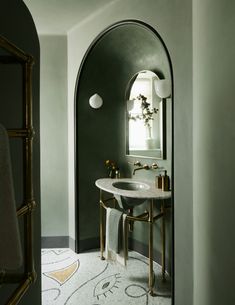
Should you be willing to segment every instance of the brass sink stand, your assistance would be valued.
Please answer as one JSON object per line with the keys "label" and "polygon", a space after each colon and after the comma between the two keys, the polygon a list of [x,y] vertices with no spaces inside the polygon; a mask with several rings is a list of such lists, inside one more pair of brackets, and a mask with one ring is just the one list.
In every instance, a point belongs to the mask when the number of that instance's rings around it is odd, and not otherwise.
{"label": "brass sink stand", "polygon": [[[161,218],[161,231],[162,249],[161,253],[162,273],[162,280],[165,281],[166,279],[165,248],[165,216],[166,212],[169,207],[165,207],[165,200],[161,200],[161,205],[160,212],[155,216],[153,212],[154,203],[154,199],[150,199],[149,205],[147,210],[142,214],[135,216],[128,214],[126,220],[131,224],[136,221],[140,221],[148,223],[149,228],[148,241],[148,248],[149,270],[149,281],[148,279],[149,292],[151,296],[158,295],[154,290],[154,279],[155,277],[153,269],[153,223]],[[104,252],[105,235],[104,237],[105,230],[104,225],[105,224],[104,217],[104,212],[109,206],[111,201],[114,209],[117,203],[115,197],[108,198],[103,200],[103,192],[100,188],[100,202],[99,200],[100,206],[100,245],[101,259],[105,261]]]}

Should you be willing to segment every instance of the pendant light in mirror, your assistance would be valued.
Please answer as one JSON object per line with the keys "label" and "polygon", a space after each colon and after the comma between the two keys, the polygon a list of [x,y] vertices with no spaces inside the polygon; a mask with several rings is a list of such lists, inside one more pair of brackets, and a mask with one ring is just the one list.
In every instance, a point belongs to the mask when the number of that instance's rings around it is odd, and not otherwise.
{"label": "pendant light in mirror", "polygon": [[154,82],[155,91],[157,95],[161,98],[169,98],[171,95],[171,88],[170,81],[165,79],[155,79]]}

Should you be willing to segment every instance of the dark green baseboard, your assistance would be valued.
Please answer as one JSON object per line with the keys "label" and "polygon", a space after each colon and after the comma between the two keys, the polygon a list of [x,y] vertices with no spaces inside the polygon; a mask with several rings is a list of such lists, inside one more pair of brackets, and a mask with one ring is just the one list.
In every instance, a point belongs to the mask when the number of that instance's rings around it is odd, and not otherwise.
{"label": "dark green baseboard", "polygon": [[81,252],[87,251],[93,249],[99,249],[100,245],[100,242],[98,237],[94,237],[96,238],[90,238],[82,240],[79,240],[77,250],[78,253]]}
{"label": "dark green baseboard", "polygon": [[75,251],[75,241],[69,236],[44,236],[42,237],[41,238],[41,248],[69,248]]}

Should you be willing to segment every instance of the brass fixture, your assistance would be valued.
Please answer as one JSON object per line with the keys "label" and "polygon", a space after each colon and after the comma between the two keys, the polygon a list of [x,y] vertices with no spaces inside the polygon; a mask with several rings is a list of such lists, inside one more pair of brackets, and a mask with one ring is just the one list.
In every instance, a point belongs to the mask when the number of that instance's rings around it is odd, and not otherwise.
{"label": "brass fixture", "polygon": [[158,163],[152,163],[152,165],[144,164],[143,166],[140,161],[136,161],[132,164],[135,166],[139,166],[136,168],[135,167],[132,173],[134,175],[136,174],[134,173],[138,170],[142,170],[143,169],[148,170],[153,169],[157,169],[159,168],[157,164]]}
{"label": "brass fixture", "polygon": [[25,186],[24,195],[24,200],[23,204],[16,212],[18,217],[24,219],[26,229],[24,232],[24,245],[25,249],[24,266],[24,271],[22,274],[12,273],[5,270],[1,270],[0,275],[0,280],[1,284],[14,283],[18,283],[18,286],[8,300],[6,305],[14,305],[18,304],[31,285],[36,281],[36,274],[34,265],[33,242],[33,213],[36,206],[36,203],[34,199],[33,178],[33,139],[34,135],[32,105],[32,67],[34,63],[33,57],[27,54],[0,35],[0,47],[10,54],[6,56],[2,55],[0,57],[0,63],[9,64],[21,64],[23,71],[23,100],[24,118],[22,124],[23,128],[7,130],[9,137],[16,138],[21,138],[23,142],[24,158],[23,162],[24,166],[24,182]]}
{"label": "brass fixture", "polygon": [[138,170],[143,170],[141,169],[149,170],[150,168],[150,166],[146,164],[144,164],[144,165],[134,169],[132,174],[135,175],[135,172]]}
{"label": "brass fixture", "polygon": [[[154,285],[155,277],[153,269],[153,226],[155,221],[162,219],[161,226],[162,252],[161,250],[162,270],[162,280],[165,281],[165,258],[166,254],[165,231],[165,216],[167,211],[170,207],[166,205],[165,200],[161,200],[161,205],[160,212],[154,216],[154,199],[150,199],[149,202],[148,209],[143,213],[133,217],[132,213],[128,213],[126,217],[127,221],[131,224],[136,221],[144,222],[148,223],[149,229],[148,244],[149,274],[149,278],[148,282],[149,288],[149,294],[153,296],[158,295],[158,293],[154,292]],[[109,202],[116,201],[115,197],[112,197],[104,199],[103,194],[104,190],[100,189],[99,207],[100,209],[100,244],[101,260],[105,260],[104,254],[105,240],[105,224],[104,213],[109,206]],[[127,259],[127,254],[125,254],[125,255]]]}
{"label": "brass fixture", "polygon": [[159,168],[157,164],[158,163],[152,163],[151,168],[154,169],[158,169]]}

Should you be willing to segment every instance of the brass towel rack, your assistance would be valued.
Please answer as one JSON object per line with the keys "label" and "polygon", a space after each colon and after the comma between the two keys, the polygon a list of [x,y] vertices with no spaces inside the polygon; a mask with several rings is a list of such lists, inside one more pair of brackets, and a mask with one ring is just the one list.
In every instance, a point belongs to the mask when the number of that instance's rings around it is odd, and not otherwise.
{"label": "brass towel rack", "polygon": [[24,219],[25,228],[24,229],[24,249],[25,253],[24,258],[24,271],[20,274],[2,270],[0,276],[0,284],[19,284],[18,286],[9,298],[6,305],[13,305],[18,304],[21,299],[27,291],[32,283],[36,281],[36,274],[34,265],[33,242],[33,212],[36,206],[36,203],[34,199],[33,180],[33,140],[34,136],[32,106],[32,69],[34,62],[34,58],[13,44],[4,37],[0,36],[0,48],[5,51],[4,55],[0,55],[0,63],[5,64],[21,64],[23,73],[22,72],[23,84],[23,110],[24,108],[23,128],[19,129],[13,129],[7,130],[10,138],[20,138],[23,140],[24,160],[23,162],[24,166],[24,180],[25,184],[24,189],[24,201],[21,207],[17,211],[17,216]]}

